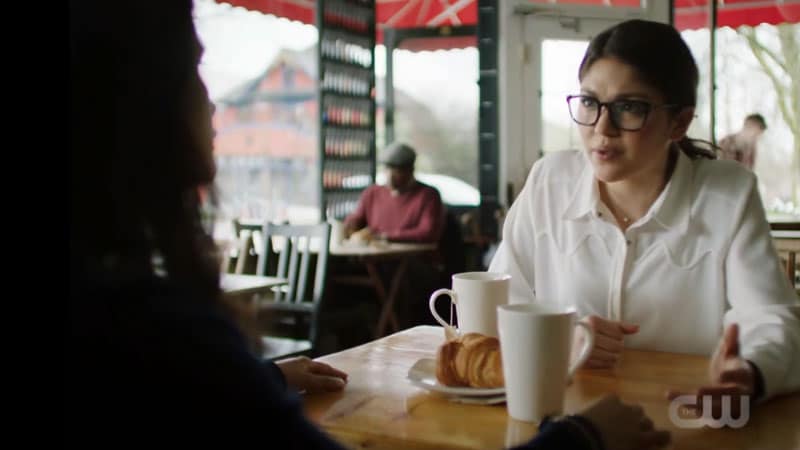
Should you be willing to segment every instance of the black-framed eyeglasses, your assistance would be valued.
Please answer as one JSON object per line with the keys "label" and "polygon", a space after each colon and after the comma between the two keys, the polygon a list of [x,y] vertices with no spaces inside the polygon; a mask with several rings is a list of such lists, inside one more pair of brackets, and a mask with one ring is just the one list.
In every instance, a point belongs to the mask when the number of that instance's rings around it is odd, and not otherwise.
{"label": "black-framed eyeglasses", "polygon": [[603,106],[608,110],[611,123],[615,128],[626,131],[638,131],[643,127],[650,112],[655,109],[662,108],[674,108],[680,106],[673,104],[654,105],[646,101],[625,99],[608,102],[601,102],[596,98],[586,95],[570,95],[566,98],[572,120],[582,126],[593,126],[598,122]]}

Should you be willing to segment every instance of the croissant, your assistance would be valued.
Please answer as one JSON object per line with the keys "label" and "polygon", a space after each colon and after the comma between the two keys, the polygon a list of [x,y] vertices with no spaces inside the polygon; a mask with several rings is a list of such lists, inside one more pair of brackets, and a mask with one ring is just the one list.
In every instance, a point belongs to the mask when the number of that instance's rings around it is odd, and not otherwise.
{"label": "croissant", "polygon": [[440,346],[437,352],[436,376],[438,381],[445,386],[466,386],[478,388],[494,388],[504,386],[504,380],[501,361],[499,342],[497,338],[475,333],[467,333],[460,337],[446,342]]}

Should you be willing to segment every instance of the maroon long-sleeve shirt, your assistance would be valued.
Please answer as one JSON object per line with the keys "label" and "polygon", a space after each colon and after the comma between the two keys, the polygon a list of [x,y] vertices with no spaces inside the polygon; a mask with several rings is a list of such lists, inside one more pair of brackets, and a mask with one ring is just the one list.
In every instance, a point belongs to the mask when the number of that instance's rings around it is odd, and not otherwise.
{"label": "maroon long-sleeve shirt", "polygon": [[344,220],[346,224],[355,228],[369,227],[373,234],[382,234],[392,241],[437,242],[442,232],[444,220],[444,210],[440,195],[436,189],[418,181],[408,191],[393,195],[391,189],[386,186],[372,185],[363,192],[356,210]]}

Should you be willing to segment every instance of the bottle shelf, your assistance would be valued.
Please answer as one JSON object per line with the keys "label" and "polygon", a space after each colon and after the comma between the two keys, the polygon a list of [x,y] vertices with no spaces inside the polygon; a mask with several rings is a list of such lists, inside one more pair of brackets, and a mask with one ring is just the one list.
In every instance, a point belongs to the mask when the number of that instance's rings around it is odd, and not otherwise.
{"label": "bottle shelf", "polygon": [[325,59],[364,68],[371,68],[373,65],[372,45],[374,45],[374,41],[367,37],[357,37],[345,32],[333,30],[324,30],[320,40],[321,56]]}
{"label": "bottle shelf", "polygon": [[371,157],[371,152],[374,142],[374,133],[369,130],[341,130],[329,128],[323,131],[323,148],[325,159],[365,159]]}
{"label": "bottle shelf", "polygon": [[323,96],[330,97],[338,97],[344,99],[369,99],[372,97],[368,95],[356,94],[350,94],[338,91],[331,89],[324,89],[320,92],[322,92]]}
{"label": "bottle shelf", "polygon": [[334,129],[335,130],[354,130],[359,131],[370,130],[374,130],[374,128],[371,124],[366,126],[352,125],[341,125],[329,123],[324,123],[323,125],[326,129],[330,130]]}
{"label": "bottle shelf", "polygon": [[375,40],[375,0],[319,0],[317,18],[319,33],[319,66],[320,118],[321,200],[323,217],[343,218],[356,208],[362,191],[374,182],[375,156],[375,98],[374,52]]}

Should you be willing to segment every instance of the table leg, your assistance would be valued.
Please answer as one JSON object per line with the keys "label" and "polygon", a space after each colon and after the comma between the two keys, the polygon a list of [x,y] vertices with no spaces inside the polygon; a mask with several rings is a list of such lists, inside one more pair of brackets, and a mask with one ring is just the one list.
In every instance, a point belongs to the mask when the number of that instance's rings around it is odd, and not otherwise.
{"label": "table leg", "polygon": [[402,258],[393,276],[388,296],[386,298],[386,302],[378,322],[376,337],[381,337],[387,334],[386,332],[387,322],[391,325],[393,331],[399,330],[399,325],[394,310],[394,305],[396,301],[400,285],[404,279],[408,264],[409,258]]}
{"label": "table leg", "polygon": [[[378,317],[383,317],[387,309],[388,297],[386,290],[375,263],[366,259],[365,264],[371,283],[375,289],[378,299],[381,305],[381,311]],[[382,323],[380,320],[376,327],[375,332],[376,337],[382,337],[382,332],[383,328]]]}
{"label": "table leg", "polygon": [[387,325],[391,325],[393,330],[398,330],[399,326],[396,315],[394,313],[394,305],[399,289],[400,284],[404,277],[408,262],[408,258],[401,258],[399,264],[392,277],[388,294],[378,271],[375,263],[371,261],[365,261],[365,265],[370,278],[375,288],[377,296],[382,306],[375,332],[376,339],[384,336]]}

